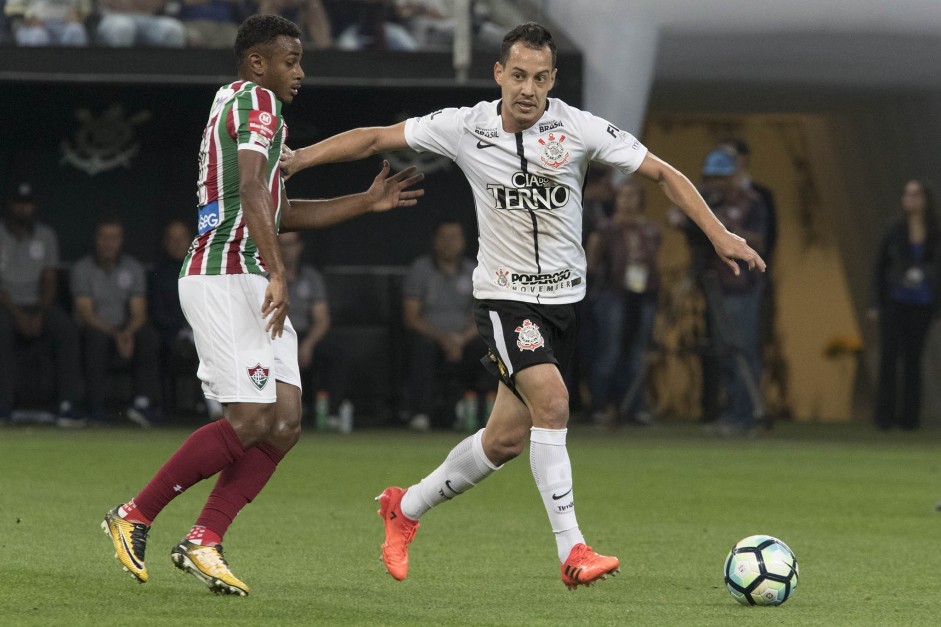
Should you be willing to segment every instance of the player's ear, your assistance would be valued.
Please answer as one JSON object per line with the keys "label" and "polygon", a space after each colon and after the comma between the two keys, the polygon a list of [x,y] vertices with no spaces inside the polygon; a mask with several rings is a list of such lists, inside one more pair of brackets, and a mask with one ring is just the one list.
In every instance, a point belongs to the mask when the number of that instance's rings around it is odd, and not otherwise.
{"label": "player's ear", "polygon": [[494,64],[493,72],[495,81],[502,86],[502,78],[505,68],[499,61]]}

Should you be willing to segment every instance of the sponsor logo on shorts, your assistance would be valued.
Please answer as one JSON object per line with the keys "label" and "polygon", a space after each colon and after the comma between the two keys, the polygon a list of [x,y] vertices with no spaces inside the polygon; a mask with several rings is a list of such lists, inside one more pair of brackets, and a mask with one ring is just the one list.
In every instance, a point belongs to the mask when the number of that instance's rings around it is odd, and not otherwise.
{"label": "sponsor logo on shorts", "polygon": [[520,351],[528,350],[534,351],[544,345],[544,339],[539,330],[539,326],[527,319],[514,330],[518,333],[517,345]]}
{"label": "sponsor logo on shorts", "polygon": [[269,379],[270,368],[263,367],[259,363],[254,366],[247,369],[248,377],[256,387],[259,390],[263,390],[267,384]]}

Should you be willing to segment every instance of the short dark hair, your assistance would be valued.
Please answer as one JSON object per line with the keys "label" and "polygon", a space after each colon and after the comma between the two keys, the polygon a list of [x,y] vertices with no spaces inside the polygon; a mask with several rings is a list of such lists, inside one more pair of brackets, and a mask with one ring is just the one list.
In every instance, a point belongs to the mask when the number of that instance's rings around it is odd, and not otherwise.
{"label": "short dark hair", "polygon": [[552,56],[552,67],[556,67],[557,48],[551,33],[543,26],[535,22],[530,21],[514,28],[505,35],[502,44],[499,62],[505,66],[508,58],[510,49],[515,43],[520,42],[531,49],[540,50],[548,46]]}
{"label": "short dark hair", "polygon": [[249,51],[256,46],[270,43],[280,36],[300,39],[302,35],[300,28],[294,23],[278,15],[264,15],[258,14],[248,18],[239,26],[234,45],[234,51],[237,59],[240,63]]}

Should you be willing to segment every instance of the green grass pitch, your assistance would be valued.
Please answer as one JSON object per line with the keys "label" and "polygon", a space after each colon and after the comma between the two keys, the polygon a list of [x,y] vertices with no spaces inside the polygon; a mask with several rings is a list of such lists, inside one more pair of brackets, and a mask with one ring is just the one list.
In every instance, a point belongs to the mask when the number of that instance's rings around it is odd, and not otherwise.
{"label": "green grass pitch", "polygon": [[[525,456],[507,465],[470,493],[427,514],[412,547],[409,580],[392,581],[378,560],[382,532],[373,497],[388,485],[414,482],[441,461],[460,435],[367,431],[346,436],[306,434],[259,498],[242,512],[224,541],[232,570],[252,587],[249,598],[214,597],[201,583],[171,566],[169,550],[193,522],[212,484],[203,482],[169,504],[152,529],[147,555],[150,582],[140,586],[122,571],[99,524],[106,510],[135,493],[189,432],[183,429],[58,431],[47,427],[0,429],[0,624],[7,625],[535,625],[938,625],[941,519],[933,505],[941,496],[941,464],[937,432],[878,434],[863,426],[782,425],[769,436],[753,440],[720,440],[703,435],[691,424],[669,424],[608,434],[575,424],[569,436],[580,525],[596,550],[621,557],[622,575],[571,593],[561,583],[552,535]],[[790,545],[799,559],[801,578],[794,596],[781,607],[740,607],[726,591],[720,574],[727,552],[738,539],[760,533],[779,537]]]}

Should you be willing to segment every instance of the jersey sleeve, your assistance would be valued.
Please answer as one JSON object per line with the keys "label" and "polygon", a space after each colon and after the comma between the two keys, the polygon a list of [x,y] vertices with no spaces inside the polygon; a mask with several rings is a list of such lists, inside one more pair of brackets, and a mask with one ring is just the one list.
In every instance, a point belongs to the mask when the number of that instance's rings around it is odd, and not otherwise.
{"label": "jersey sleeve", "polygon": [[647,154],[647,148],[630,133],[621,129],[604,119],[585,112],[580,112],[581,116],[582,134],[585,139],[586,145],[590,159],[615,167],[627,173],[637,171]]}
{"label": "jersey sleeve", "polygon": [[418,152],[432,152],[452,159],[456,159],[459,142],[462,135],[463,123],[463,109],[453,108],[446,108],[421,117],[410,118],[406,121],[405,130],[405,137],[409,147]]}
{"label": "jersey sleeve", "polygon": [[257,87],[239,93],[230,112],[232,125],[235,129],[235,139],[239,150],[252,150],[262,153],[267,159],[269,148],[277,133],[280,123],[280,114],[276,98],[273,93],[266,89]]}

